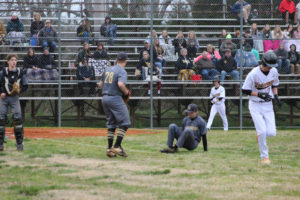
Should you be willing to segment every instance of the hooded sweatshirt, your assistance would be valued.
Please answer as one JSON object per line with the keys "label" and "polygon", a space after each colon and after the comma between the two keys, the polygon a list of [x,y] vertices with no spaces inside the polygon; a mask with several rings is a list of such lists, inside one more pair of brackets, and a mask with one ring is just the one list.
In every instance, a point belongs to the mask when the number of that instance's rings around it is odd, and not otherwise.
{"label": "hooded sweatshirt", "polygon": [[282,14],[286,12],[287,11],[290,13],[294,13],[296,10],[295,4],[293,0],[292,1],[286,0],[282,0],[281,4],[280,2],[279,10]]}
{"label": "hooded sweatshirt", "polygon": [[[106,36],[110,26],[112,25],[111,22],[111,17],[107,16],[108,17],[105,17],[104,25],[103,23],[100,28],[100,33],[102,36]],[[109,21],[107,24],[106,20],[109,19]]]}
{"label": "hooded sweatshirt", "polygon": [[291,64],[298,64],[299,62],[299,57],[300,59],[299,55],[296,50],[296,45],[292,44],[290,47],[291,50],[291,46],[294,46],[295,47],[295,51],[290,50],[289,54],[288,52],[288,57],[290,61]]}

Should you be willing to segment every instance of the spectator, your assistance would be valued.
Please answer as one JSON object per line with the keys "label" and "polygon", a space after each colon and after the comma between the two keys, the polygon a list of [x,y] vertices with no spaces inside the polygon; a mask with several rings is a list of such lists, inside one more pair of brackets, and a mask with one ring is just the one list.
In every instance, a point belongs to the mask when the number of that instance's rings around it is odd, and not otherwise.
{"label": "spectator", "polygon": [[220,48],[220,52],[222,57],[224,57],[225,53],[225,50],[230,49],[230,51],[232,54],[232,56],[235,56],[237,48],[235,44],[232,41],[232,37],[229,33],[226,37],[226,39],[222,44]]}
{"label": "spectator", "polygon": [[4,41],[5,35],[5,27],[3,21],[0,21],[0,45],[2,45]]}
{"label": "spectator", "polygon": [[[145,50],[149,52],[148,53],[150,56],[151,54],[150,55],[151,46],[149,42],[150,41],[146,39],[144,42],[144,47],[140,52],[139,59],[140,61],[143,57],[143,53]],[[162,72],[162,64],[160,60],[159,61],[157,53],[154,47],[153,49],[153,61],[156,66],[159,67],[161,74]]]}
{"label": "spectator", "polygon": [[23,69],[25,72],[25,74],[28,70],[31,71],[28,69],[34,70],[38,70],[39,65],[39,61],[38,57],[34,54],[34,50],[33,48],[29,48],[27,54],[24,58],[23,61],[23,65],[24,65]]}
{"label": "spectator", "polygon": [[41,29],[45,26],[43,21],[41,21],[41,17],[39,13],[34,13],[34,21],[32,21],[30,29],[31,34],[31,38],[30,43],[32,46],[38,46],[38,34]]}
{"label": "spectator", "polygon": [[164,30],[163,29],[162,34],[159,38],[159,42],[162,47],[164,51],[164,57],[166,60],[170,60],[171,61],[176,59],[175,54],[175,49],[173,45],[172,46],[172,41],[168,34],[167,30]]}
{"label": "spectator", "polygon": [[43,54],[40,56],[39,63],[39,68],[44,69],[41,71],[44,71],[44,77],[41,79],[46,80],[57,80],[58,76],[58,71],[57,73],[56,64],[53,55],[49,53],[49,49],[48,48],[44,48]]}
{"label": "spectator", "polygon": [[295,49],[300,49],[300,39],[299,41],[300,37],[300,23],[297,27],[296,32],[295,30],[293,34],[295,39],[296,39],[295,42],[297,48]]}
{"label": "spectator", "polygon": [[290,50],[288,58],[289,58],[290,62],[290,70],[292,74],[300,74],[300,57],[298,53],[296,51],[296,46],[297,45],[293,44],[290,46]]}
{"label": "spectator", "polygon": [[50,50],[50,52],[54,52],[56,48],[56,42],[55,42],[57,38],[57,33],[51,25],[51,21],[50,20],[46,20],[45,22],[46,26],[40,30],[38,34],[38,38],[40,39],[40,44],[42,44],[43,49],[45,48],[49,48]]}
{"label": "spectator", "polygon": [[[249,18],[251,11],[251,5],[245,1],[243,1],[243,16],[244,24],[249,25],[250,25],[249,22]],[[232,7],[232,12],[237,15],[238,18],[240,18],[240,12],[241,14],[240,8],[241,10],[241,5],[242,1],[240,0],[238,0]]]}
{"label": "spectator", "polygon": [[207,50],[208,56],[211,56],[211,60],[212,60],[215,66],[217,66],[218,61],[222,58],[221,57],[219,53],[215,48],[213,45],[209,44],[207,46]]}
{"label": "spectator", "polygon": [[237,64],[235,60],[232,56],[231,51],[230,49],[226,49],[224,58],[221,59],[218,64],[218,71],[222,72],[221,73],[220,81],[224,81],[225,77],[228,75],[229,75],[235,79],[233,80],[239,80],[239,74],[237,70]]}
{"label": "spectator", "polygon": [[262,34],[264,48],[264,52],[268,52],[267,51],[272,49],[273,47],[272,36],[270,27],[269,23],[268,25],[267,23],[263,29]]}
{"label": "spectator", "polygon": [[277,56],[277,62],[278,66],[277,68],[279,73],[282,73],[283,68],[285,68],[285,71],[288,75],[290,72],[290,61],[288,56],[288,52],[284,49],[284,46],[282,42],[279,46],[279,47],[275,52]]}
{"label": "spectator", "polygon": [[256,60],[259,61],[260,59],[259,52],[255,49],[254,48],[250,51],[255,55]]}
{"label": "spectator", "polygon": [[282,17],[285,21],[287,25],[289,24],[289,20],[290,20],[295,24],[297,24],[298,13],[297,13],[294,1],[292,0],[282,0],[279,7],[279,10],[282,16]]}
{"label": "spectator", "polygon": [[[300,2],[299,2],[296,7],[297,14],[298,14],[297,18],[298,22],[300,21]],[[298,23],[298,24],[299,24],[300,23]]]}
{"label": "spectator", "polygon": [[195,33],[194,31],[190,31],[188,34],[187,41],[187,45],[188,57],[192,59],[194,59],[196,56],[196,54],[200,46]]}
{"label": "spectator", "polygon": [[88,19],[84,19],[81,24],[77,29],[77,37],[78,37],[82,38],[82,42],[85,42],[90,43],[90,38],[93,37],[93,34],[91,25]]}
{"label": "spectator", "polygon": [[[157,33],[155,29],[153,29],[152,32],[153,42],[157,37],[158,39],[158,37]],[[151,41],[151,36],[149,33],[149,35],[146,39],[150,45]]]}
{"label": "spectator", "polygon": [[284,41],[283,39],[284,48],[286,51],[290,51],[290,48],[291,44],[296,44],[297,42],[298,41],[291,39],[294,38],[294,28],[292,24],[289,24],[287,28],[283,31],[283,35]]}
{"label": "spectator", "polygon": [[77,77],[80,82],[78,83],[78,87],[80,92],[80,96],[84,96],[84,86],[89,87],[89,91],[88,96],[90,97],[94,97],[95,95],[96,82],[92,81],[95,80],[95,72],[93,67],[88,65],[88,59],[84,59],[82,63],[78,66],[77,71]]}
{"label": "spectator", "polygon": [[105,19],[105,20],[104,24],[101,25],[100,30],[100,34],[104,37],[110,38],[109,42],[112,46],[114,43],[114,38],[116,37],[117,31],[117,26],[116,24],[112,24],[111,21],[111,19],[108,15]]}
{"label": "spectator", "polygon": [[273,45],[272,47],[274,51],[277,49],[278,49],[280,43],[281,45],[283,38],[283,33],[279,25],[276,25],[273,31],[271,32]]}
{"label": "spectator", "polygon": [[24,31],[24,27],[23,23],[19,20],[17,12],[12,15],[10,22],[9,20],[6,28],[7,36],[6,36],[9,41],[10,41],[10,45],[12,45],[15,43],[21,43],[25,41],[25,37],[24,33],[21,33]]}
{"label": "spectator", "polygon": [[240,36],[240,30],[238,29],[236,29],[233,37],[232,38],[232,42],[236,45],[237,49],[240,49],[240,38],[241,34]]}
{"label": "spectator", "polygon": [[258,66],[258,62],[254,54],[250,45],[248,43],[242,52],[242,62],[240,62],[240,53],[237,53],[235,56],[235,60],[237,64],[238,67],[242,67],[247,68],[252,67],[250,68]]}
{"label": "spectator", "polygon": [[[105,50],[103,45],[102,43],[98,43],[97,48],[98,49],[94,52],[93,57],[95,60],[109,60],[109,57],[106,50]],[[89,56],[89,53],[88,54]]]}
{"label": "spectator", "polygon": [[173,41],[173,44],[175,48],[175,53],[177,56],[180,55],[180,50],[183,48],[187,48],[187,43],[184,37],[184,35],[182,31],[178,31],[178,33],[176,37]]}
{"label": "spectator", "polygon": [[[162,47],[159,43],[159,39],[157,37],[155,40],[154,38],[154,43],[153,48],[154,46],[156,53],[157,51],[157,61],[161,63],[162,64],[162,68],[163,70],[166,66],[166,61],[163,56],[164,51]],[[162,75],[162,72],[161,73]]]}
{"label": "spectator", "polygon": [[183,48],[182,48],[180,52],[180,55],[176,63],[175,64],[176,70],[177,68],[178,76],[178,80],[192,80],[192,76],[196,74],[195,73],[193,69],[193,64],[191,60],[187,55],[188,53],[187,49]]}
{"label": "spectator", "polygon": [[252,39],[251,35],[250,30],[246,30],[244,35],[243,46],[244,47],[248,45],[250,45],[251,49],[254,47],[253,37]]}
{"label": "spectator", "polygon": [[85,43],[84,42],[83,47],[79,52],[77,58],[77,65],[83,65],[83,61],[86,59],[92,58],[92,54],[90,52],[90,47],[88,43]]}
{"label": "spectator", "polygon": [[226,39],[227,33],[226,29],[222,29],[222,31],[220,37],[218,41],[218,47],[220,50],[220,48],[222,44]]}
{"label": "spectator", "polygon": [[253,23],[250,30],[250,33],[253,39],[254,44],[253,48],[260,52],[263,52],[263,46],[262,33],[258,30],[257,25],[256,23]]}
{"label": "spectator", "polygon": [[[209,58],[208,55],[209,55],[208,52],[204,51],[202,54],[202,57],[200,59],[194,59],[196,60],[195,65],[196,70],[197,74],[199,74],[201,73],[204,79],[207,80],[213,80],[214,78],[218,73],[219,72],[215,69],[216,67],[211,59],[211,55]],[[201,56],[197,57],[199,58]]]}
{"label": "spectator", "polygon": [[[148,52],[149,51],[144,50],[143,52],[143,56],[140,60],[138,64],[137,69],[141,71],[142,73],[142,79],[145,80],[150,81],[151,77],[151,69],[150,60],[150,56]],[[161,86],[161,81],[159,77],[160,73],[160,71],[158,67],[154,64],[153,68],[152,79],[152,80],[157,82],[158,90],[158,94],[160,94]],[[150,96],[150,82],[148,82],[148,93]]]}

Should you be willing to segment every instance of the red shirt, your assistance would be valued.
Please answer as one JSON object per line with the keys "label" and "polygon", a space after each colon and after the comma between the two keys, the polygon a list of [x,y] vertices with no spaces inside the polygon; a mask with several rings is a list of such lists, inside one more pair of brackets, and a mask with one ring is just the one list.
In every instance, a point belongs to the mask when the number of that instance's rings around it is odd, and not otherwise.
{"label": "red shirt", "polygon": [[293,0],[292,1],[286,0],[284,0],[280,3],[279,10],[282,14],[286,12],[287,11],[290,13],[294,13],[296,10],[296,8]]}

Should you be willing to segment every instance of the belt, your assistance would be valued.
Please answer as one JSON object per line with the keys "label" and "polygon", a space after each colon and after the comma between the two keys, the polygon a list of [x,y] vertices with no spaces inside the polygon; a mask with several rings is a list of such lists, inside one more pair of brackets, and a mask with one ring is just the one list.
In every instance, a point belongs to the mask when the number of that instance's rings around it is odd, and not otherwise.
{"label": "belt", "polygon": [[117,95],[113,95],[107,94],[103,94],[103,96],[119,96]]}
{"label": "belt", "polygon": [[251,102],[258,103],[269,103],[273,101],[267,101],[269,102],[263,101],[253,101]]}

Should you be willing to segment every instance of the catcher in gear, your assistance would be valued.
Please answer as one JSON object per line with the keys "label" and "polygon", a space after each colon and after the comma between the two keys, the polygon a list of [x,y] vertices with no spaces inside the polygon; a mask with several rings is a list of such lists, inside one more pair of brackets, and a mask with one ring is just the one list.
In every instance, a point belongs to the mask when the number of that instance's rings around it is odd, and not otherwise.
{"label": "catcher in gear", "polygon": [[[127,131],[131,124],[129,115],[127,107],[125,102],[129,100],[130,92],[126,87],[127,77],[127,73],[124,69],[127,63],[127,54],[123,53],[119,53],[116,61],[116,65],[108,68],[106,70],[103,74],[101,81],[99,83],[99,88],[102,89],[102,96],[103,94],[102,104],[104,111],[106,115],[108,132],[107,134],[108,142],[108,148],[106,154],[109,157],[114,157],[118,155],[120,156],[127,157],[127,155],[121,145],[123,139]],[[115,132],[117,128],[117,138],[113,146]]]}
{"label": "catcher in gear", "polygon": [[17,150],[22,151],[23,149],[23,135],[24,135],[23,131],[21,110],[19,98],[19,94],[27,89],[28,85],[26,77],[21,69],[16,67],[17,63],[17,55],[9,55],[7,58],[8,67],[4,68],[0,76],[0,92],[1,96],[0,101],[0,151],[5,150],[3,145],[5,136],[5,128],[7,116],[8,108],[10,105],[14,127],[14,132],[17,146]]}

